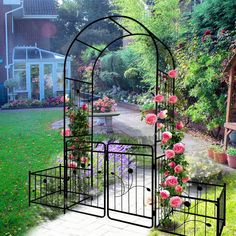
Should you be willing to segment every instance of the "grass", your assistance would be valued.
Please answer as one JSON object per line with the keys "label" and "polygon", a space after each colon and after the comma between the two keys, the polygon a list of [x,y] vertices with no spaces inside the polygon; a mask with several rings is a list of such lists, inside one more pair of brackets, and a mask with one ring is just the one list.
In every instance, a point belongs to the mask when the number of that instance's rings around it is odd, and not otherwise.
{"label": "grass", "polygon": [[62,112],[59,110],[47,110],[43,111],[39,110],[30,110],[28,111],[22,111],[0,112],[0,122],[1,126],[0,131],[0,213],[0,235],[25,235],[25,232],[39,221],[45,213],[45,208],[37,206],[28,207],[28,171],[30,170],[34,171],[46,168],[50,166],[55,165],[56,161],[55,155],[62,149],[62,139],[57,130],[52,130],[49,125],[54,121],[62,119]]}
{"label": "grass", "polygon": [[[236,172],[232,172],[223,177],[221,183],[226,183],[227,185],[227,192],[226,197],[227,195],[226,206],[226,225],[223,230],[222,236],[224,236],[235,235],[236,231],[235,219],[236,215],[236,200],[235,202],[236,196]],[[207,219],[208,223],[212,224],[212,227],[207,228],[207,235],[215,235],[215,231],[214,230],[216,226],[215,221],[216,220]],[[197,236],[201,236],[205,235],[205,228],[201,227],[202,223],[197,223],[196,226],[196,234]],[[185,234],[188,235],[194,235],[194,230],[193,232],[194,224],[195,223],[190,223],[186,225],[186,230]],[[157,230],[152,230],[149,235],[149,236],[170,235],[164,233]],[[175,214],[174,219],[179,219],[176,221],[180,222],[183,221],[183,214],[179,213]],[[205,204],[199,204],[198,209],[198,213],[204,213],[205,211]],[[214,211],[214,206],[212,206],[208,204],[207,211],[213,215]],[[214,199],[214,195],[213,191],[209,191],[208,194],[208,199]],[[202,217],[198,217],[197,220],[203,221],[206,220]],[[182,233],[181,230],[176,232],[178,233]],[[194,218],[189,217],[189,220],[194,219]]]}

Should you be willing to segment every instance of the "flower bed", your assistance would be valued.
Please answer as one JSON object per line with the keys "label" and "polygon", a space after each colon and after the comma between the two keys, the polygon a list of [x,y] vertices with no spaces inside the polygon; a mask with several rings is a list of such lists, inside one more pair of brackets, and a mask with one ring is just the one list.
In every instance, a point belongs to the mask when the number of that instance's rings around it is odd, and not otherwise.
{"label": "flower bed", "polygon": [[34,100],[29,99],[27,100],[18,100],[12,101],[3,105],[1,108],[2,109],[17,109],[34,108],[52,107],[62,107],[63,105],[63,101],[61,100],[61,96],[57,96],[59,97],[55,97],[47,98],[47,99],[42,101],[36,100],[32,99]]}

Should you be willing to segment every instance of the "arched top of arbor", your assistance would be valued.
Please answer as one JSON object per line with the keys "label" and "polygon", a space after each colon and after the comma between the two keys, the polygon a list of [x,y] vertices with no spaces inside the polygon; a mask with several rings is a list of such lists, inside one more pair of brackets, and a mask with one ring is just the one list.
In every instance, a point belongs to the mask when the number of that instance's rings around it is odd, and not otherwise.
{"label": "arched top of arbor", "polygon": [[224,70],[224,73],[229,73],[231,69],[236,68],[236,52],[231,58],[227,64]]}

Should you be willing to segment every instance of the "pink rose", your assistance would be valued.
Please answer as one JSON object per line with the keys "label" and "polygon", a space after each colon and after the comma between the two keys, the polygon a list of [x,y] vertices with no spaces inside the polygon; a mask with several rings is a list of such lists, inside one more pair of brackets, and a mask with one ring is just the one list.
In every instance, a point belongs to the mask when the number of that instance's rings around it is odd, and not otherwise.
{"label": "pink rose", "polygon": [[83,104],[82,107],[82,108],[85,112],[88,108],[88,105],[87,104]]}
{"label": "pink rose", "polygon": [[147,114],[145,118],[145,122],[150,125],[154,125],[157,121],[157,116],[154,114]]}
{"label": "pink rose", "polygon": [[162,190],[161,192],[160,190],[160,195],[161,199],[165,199],[169,198],[170,194],[171,193],[167,190]]}
{"label": "pink rose", "polygon": [[171,168],[175,168],[176,164],[176,163],[172,161],[172,162],[169,163],[169,167]]}
{"label": "pink rose", "polygon": [[171,78],[176,78],[177,76],[177,70],[171,70],[168,72],[168,76]]}
{"label": "pink rose", "polygon": [[180,207],[182,203],[182,199],[180,197],[176,196],[172,197],[171,196],[169,203],[172,208],[176,208]]}
{"label": "pink rose", "polygon": [[66,128],[64,132],[64,130],[61,130],[61,134],[60,132],[61,136],[70,136],[71,134],[71,132],[69,128]]}
{"label": "pink rose", "polygon": [[169,176],[169,171],[167,169],[164,173],[165,178],[166,177]]}
{"label": "pink rose", "polygon": [[173,176],[169,176],[166,178],[166,182],[167,186],[171,187],[175,187],[178,183],[178,181],[177,177]]}
{"label": "pink rose", "polygon": [[68,107],[65,107],[65,111],[66,113],[70,110],[69,109]]}
{"label": "pink rose", "polygon": [[181,165],[177,165],[174,169],[175,173],[179,174],[179,173],[183,172],[183,167]]}
{"label": "pink rose", "polygon": [[70,99],[69,98],[67,94],[65,95],[65,99],[63,95],[60,99],[60,100],[62,103],[67,102],[65,103],[69,102]]}
{"label": "pink rose", "polygon": [[80,160],[80,162],[86,164],[88,161],[88,157],[81,157]]}
{"label": "pink rose", "polygon": [[168,150],[165,150],[165,156],[169,159],[174,158],[175,154],[176,153],[172,150],[170,149],[166,149]]}
{"label": "pink rose", "polygon": [[183,183],[187,183],[190,179],[190,177],[188,176],[184,177],[183,176],[182,181]]}
{"label": "pink rose", "polygon": [[73,145],[68,148],[74,150],[77,148],[75,147],[77,146]]}
{"label": "pink rose", "polygon": [[180,121],[176,123],[176,129],[180,130],[183,129],[184,125],[182,121]]}
{"label": "pink rose", "polygon": [[72,161],[72,163],[71,161],[68,165],[69,168],[77,168],[78,165],[77,162]]}
{"label": "pink rose", "polygon": [[154,100],[155,102],[160,103],[164,101],[164,96],[162,95],[156,95],[154,98]]}
{"label": "pink rose", "polygon": [[157,123],[157,128],[160,129],[164,127],[164,124],[162,123]]}
{"label": "pink rose", "polygon": [[179,185],[178,184],[175,188],[175,190],[177,193],[181,193],[183,191],[183,187]]}
{"label": "pink rose", "polygon": [[178,100],[177,96],[173,95],[168,98],[168,102],[171,104],[175,104]]}
{"label": "pink rose", "polygon": [[185,147],[183,143],[176,143],[175,145],[174,143],[173,149],[176,154],[180,154],[184,153],[185,149]]}
{"label": "pink rose", "polygon": [[162,138],[168,140],[170,140],[172,137],[172,133],[168,131],[166,131],[162,133]]}
{"label": "pink rose", "polygon": [[167,110],[163,110],[162,112],[161,110],[159,114],[158,112],[158,117],[161,119],[165,119],[167,116]]}
{"label": "pink rose", "polygon": [[105,112],[105,108],[103,106],[101,109],[101,112],[105,113],[103,112]]}

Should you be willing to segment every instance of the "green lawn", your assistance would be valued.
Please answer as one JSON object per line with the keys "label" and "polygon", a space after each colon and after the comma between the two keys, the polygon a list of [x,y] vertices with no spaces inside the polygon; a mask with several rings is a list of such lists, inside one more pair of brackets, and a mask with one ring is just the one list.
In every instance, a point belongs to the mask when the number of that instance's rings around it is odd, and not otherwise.
{"label": "green lawn", "polygon": [[62,118],[62,110],[48,110],[44,111],[36,110],[22,111],[18,111],[4,112],[0,112],[0,196],[0,235],[24,235],[28,228],[36,224],[45,213],[45,209],[37,206],[28,207],[28,171],[31,170],[33,171],[56,165],[56,154],[62,150],[63,142],[58,130],[53,130],[49,127],[51,123]]}

